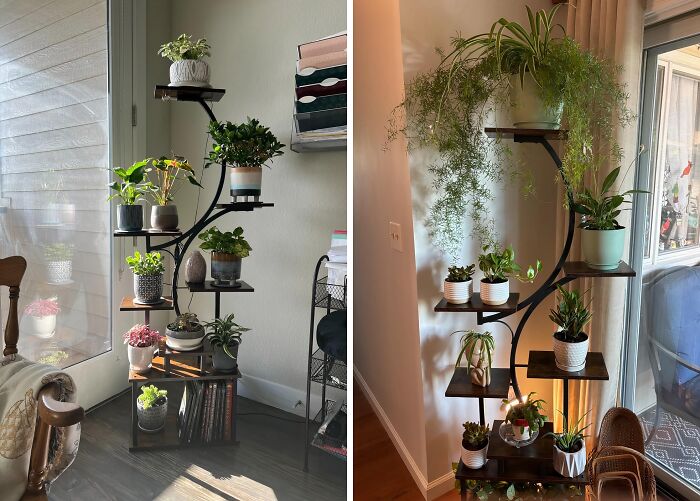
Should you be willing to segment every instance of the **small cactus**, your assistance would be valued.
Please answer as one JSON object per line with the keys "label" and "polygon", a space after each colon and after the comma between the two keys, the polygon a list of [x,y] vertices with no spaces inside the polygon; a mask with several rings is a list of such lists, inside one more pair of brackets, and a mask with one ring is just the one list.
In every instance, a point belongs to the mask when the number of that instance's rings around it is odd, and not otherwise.
{"label": "small cactus", "polygon": [[489,425],[483,426],[474,422],[465,422],[463,425],[464,429],[463,438],[463,447],[475,450],[482,449],[488,441],[490,430]]}
{"label": "small cactus", "polygon": [[475,271],[475,265],[473,264],[466,267],[461,267],[453,266],[448,268],[448,275],[445,281],[452,282],[465,282],[470,280]]}

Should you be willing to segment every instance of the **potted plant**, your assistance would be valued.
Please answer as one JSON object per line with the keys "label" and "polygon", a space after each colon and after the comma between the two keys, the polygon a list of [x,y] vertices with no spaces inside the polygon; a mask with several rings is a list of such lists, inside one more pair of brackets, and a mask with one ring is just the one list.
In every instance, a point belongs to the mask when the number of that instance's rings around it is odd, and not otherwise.
{"label": "potted plant", "polygon": [[560,433],[549,432],[545,436],[553,436],[553,465],[555,470],[564,477],[572,478],[577,477],[583,473],[586,467],[586,458],[585,437],[584,432],[591,424],[581,427],[586,416],[591,411],[588,411],[569,429],[566,416],[561,413],[563,417],[563,431]]}
{"label": "potted plant", "polygon": [[137,373],[144,373],[149,371],[151,367],[154,354],[158,347],[161,336],[158,331],[151,329],[148,325],[136,324],[124,334],[123,338],[127,348],[128,358],[131,370]]}
{"label": "potted plant", "polygon": [[151,160],[151,166],[145,170],[155,178],[149,183],[148,188],[156,204],[151,208],[151,227],[160,230],[173,230],[178,228],[178,219],[177,206],[171,203],[175,195],[177,182],[187,179],[191,184],[203,188],[194,176],[194,171],[190,164],[183,157],[177,157],[170,159],[166,157]]}
{"label": "potted plant", "polygon": [[185,34],[181,34],[176,40],[163,44],[158,51],[158,54],[172,62],[169,72],[170,78],[170,86],[183,86],[210,87],[210,72],[208,64],[202,59],[211,55],[209,49],[211,48],[206,39],[199,39],[194,41],[190,35]]}
{"label": "potted plant", "polygon": [[465,422],[463,425],[464,429],[462,441],[462,447],[461,456],[462,462],[467,468],[474,469],[480,469],[487,461],[487,453],[489,441],[490,430],[489,426],[483,426],[474,422]]}
{"label": "potted plant", "polygon": [[473,282],[471,278],[474,273],[475,264],[472,264],[466,267],[461,267],[453,266],[448,268],[448,275],[445,279],[444,284],[444,297],[448,303],[455,304],[463,304],[469,301],[473,292]]}
{"label": "potted plant", "polygon": [[72,272],[72,261],[74,248],[72,244],[61,243],[57,243],[46,246],[44,250],[44,255],[47,262],[47,266],[48,282],[52,284],[63,284],[71,282]]}
{"label": "potted plant", "polygon": [[589,343],[588,337],[583,331],[584,326],[591,320],[592,315],[584,303],[582,297],[578,290],[568,291],[557,285],[561,298],[556,310],[550,310],[549,318],[560,328],[553,337],[555,360],[556,366],[563,371],[574,372],[582,370],[585,366]]}
{"label": "potted plant", "polygon": [[541,263],[538,259],[535,267],[529,266],[525,275],[520,275],[521,267],[515,261],[515,255],[512,246],[505,249],[500,249],[494,245],[492,251],[488,252],[491,246],[487,245],[482,248],[483,253],[478,256],[479,267],[485,277],[481,280],[480,293],[482,303],[489,305],[501,305],[508,301],[510,291],[509,286],[509,276],[514,276],[518,281],[531,283],[541,269]]}
{"label": "potted plant", "polygon": [[[621,204],[632,202],[627,197],[634,193],[649,193],[643,190],[628,190],[620,194],[612,188],[620,172],[619,166],[606,175],[598,194],[586,188],[578,195],[572,207],[581,217],[580,225],[582,250],[585,262],[592,268],[603,270],[617,269],[621,260],[624,248],[625,234],[625,228],[619,224],[616,218],[622,213]],[[645,150],[641,149],[640,154]]]}
{"label": "potted plant", "polygon": [[166,420],[168,403],[167,394],[167,390],[162,390],[153,385],[145,385],[141,387],[142,393],[137,399],[137,415],[139,428],[145,432],[150,433],[154,433],[163,429]]}
{"label": "potted plant", "polygon": [[482,333],[471,330],[467,331],[454,331],[464,333],[460,341],[460,347],[455,367],[459,367],[463,357],[467,360],[472,383],[478,386],[485,387],[490,384],[490,370],[492,363],[492,358],[495,347],[494,339],[491,333],[487,331]]}
{"label": "potted plant", "polygon": [[110,200],[119,197],[122,203],[117,206],[117,225],[119,231],[137,231],[143,229],[143,210],[142,206],[137,204],[142,198],[148,187],[143,184],[145,177],[145,169],[149,160],[147,159],[135,163],[127,169],[119,167],[113,169],[114,173],[122,182],[113,182],[108,186],[116,192],[107,198]]}
{"label": "potted plant", "polygon": [[284,145],[278,141],[268,128],[261,125],[257,119],[248,118],[247,122],[242,124],[210,122],[209,131],[214,145],[209,155],[209,162],[205,163],[205,168],[214,163],[222,164],[226,163],[231,169],[231,184],[230,193],[235,203],[237,196],[254,196],[256,201],[261,194],[262,172],[262,167],[274,158],[283,154],[282,149]]}
{"label": "potted plant", "polygon": [[37,299],[24,308],[24,316],[29,320],[29,324],[28,328],[31,334],[43,339],[47,339],[54,336],[56,328],[57,315],[61,310],[56,299]]}
{"label": "potted plant", "polygon": [[134,275],[134,303],[141,304],[158,304],[162,302],[163,280],[164,266],[162,257],[159,252],[154,252],[146,253],[142,255],[139,251],[135,251],[133,256],[126,257],[126,261]]}
{"label": "potted plant", "polygon": [[59,349],[58,351],[42,351],[37,359],[37,363],[54,366],[59,366],[66,360],[70,357],[68,353]]}
{"label": "potted plant", "polygon": [[235,372],[238,367],[238,352],[239,346],[242,341],[242,334],[250,329],[241,326],[234,322],[234,314],[230,314],[222,318],[218,318],[205,324],[208,330],[207,337],[213,348],[213,364],[214,370],[221,372]]}
{"label": "potted plant", "polygon": [[174,350],[181,351],[189,351],[197,349],[201,347],[205,334],[204,328],[198,320],[196,314],[190,313],[183,313],[177,317],[175,321],[167,325],[166,332],[166,342],[167,346]]}
{"label": "potted plant", "polygon": [[532,434],[536,432],[543,426],[546,421],[546,417],[539,412],[543,409],[544,400],[540,399],[533,399],[534,392],[529,393],[524,401],[512,405],[506,400],[502,401],[506,404],[508,410],[504,421],[511,424],[513,436],[516,441],[522,441],[529,440]]}
{"label": "potted plant", "polygon": [[252,249],[243,236],[243,227],[238,227],[232,232],[222,232],[215,226],[198,235],[201,240],[200,249],[211,251],[211,275],[214,280],[214,285],[220,287],[239,287],[238,279],[241,277],[242,258],[247,257]]}

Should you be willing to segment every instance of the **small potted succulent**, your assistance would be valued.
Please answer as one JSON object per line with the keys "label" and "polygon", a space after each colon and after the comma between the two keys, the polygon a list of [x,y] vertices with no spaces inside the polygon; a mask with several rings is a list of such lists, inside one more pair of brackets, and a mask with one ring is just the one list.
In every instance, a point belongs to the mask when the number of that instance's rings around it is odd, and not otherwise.
{"label": "small potted succulent", "polygon": [[522,282],[532,282],[541,269],[541,263],[538,259],[535,267],[529,266],[525,275],[520,275],[521,267],[515,261],[515,255],[512,246],[505,249],[500,249],[494,245],[492,252],[488,252],[491,246],[487,245],[482,248],[483,253],[478,256],[479,267],[485,277],[481,280],[480,293],[482,303],[489,305],[498,305],[505,304],[508,300],[510,292],[509,285],[509,275]]}
{"label": "small potted succulent", "polygon": [[208,331],[207,337],[213,349],[213,366],[215,371],[222,372],[235,372],[238,367],[238,354],[239,346],[242,341],[242,334],[250,329],[241,326],[234,322],[234,314],[229,314],[223,318],[219,318],[205,324]]}
{"label": "small potted succulent", "polygon": [[492,358],[495,345],[494,339],[491,333],[487,331],[482,333],[471,330],[467,331],[455,331],[464,333],[460,341],[460,349],[455,366],[458,368],[464,356],[466,359],[469,367],[470,377],[473,384],[483,387],[487,387],[490,383],[490,370],[492,363]]}
{"label": "small potted succulent", "polygon": [[167,346],[176,351],[191,351],[200,348],[205,335],[205,330],[195,314],[191,313],[183,313],[177,317],[175,321],[167,325],[166,332],[166,342]]}
{"label": "small potted succulent", "polygon": [[571,429],[569,429],[566,416],[561,413],[563,417],[563,431],[560,433],[549,432],[545,436],[553,436],[553,465],[555,470],[561,475],[568,478],[572,478],[580,476],[585,470],[586,466],[586,452],[584,431],[591,425],[589,424],[581,427],[589,410],[574,425]]}
{"label": "small potted succulent", "polygon": [[211,275],[214,280],[214,285],[218,287],[240,287],[239,281],[241,274],[242,258],[248,257],[252,249],[243,236],[243,227],[238,227],[232,232],[222,232],[215,226],[198,235],[201,249],[211,251]]}
{"label": "small potted succulent", "polygon": [[56,299],[37,299],[28,305],[24,310],[25,317],[29,322],[28,329],[30,333],[40,338],[45,339],[53,337],[56,329],[57,315],[61,311]]}
{"label": "small potted succulent", "polygon": [[538,431],[543,426],[546,421],[546,417],[539,412],[543,409],[544,400],[540,399],[533,399],[534,392],[530,392],[524,401],[512,405],[506,400],[502,401],[506,404],[508,410],[504,421],[511,424],[514,441],[515,440],[519,442],[529,440],[532,434]]}
{"label": "small potted succulent", "polygon": [[[635,193],[649,193],[643,190],[628,190],[620,194],[612,188],[620,172],[619,165],[605,177],[598,195],[586,187],[579,193],[572,207],[582,217],[578,228],[581,228],[581,242],[584,261],[592,268],[603,270],[609,270],[618,268],[624,251],[625,227],[621,226],[616,219],[622,211],[630,208],[621,209],[622,204],[631,203],[628,197]],[[645,150],[641,149],[640,154]]]}
{"label": "small potted succulent", "polygon": [[162,302],[164,264],[161,254],[157,252],[146,253],[142,255],[139,251],[135,251],[133,256],[127,256],[126,261],[134,275],[134,302],[138,304],[158,304]]}
{"label": "small potted succulent", "polygon": [[163,44],[158,51],[159,55],[170,60],[172,63],[169,70],[170,80],[170,86],[183,86],[210,87],[210,70],[208,64],[202,58],[210,56],[210,46],[205,38],[194,41],[190,35],[185,34],[181,34],[176,40]]}
{"label": "small potted succulent", "polygon": [[131,370],[137,373],[144,373],[149,371],[151,367],[154,354],[158,347],[161,336],[158,331],[151,329],[148,325],[136,324],[124,334],[123,338],[126,345],[127,343],[128,358]]}
{"label": "small potted succulent", "polygon": [[231,185],[230,192],[234,203],[239,195],[245,197],[252,196],[257,201],[261,193],[262,173],[262,167],[274,158],[283,154],[282,149],[285,145],[280,143],[267,127],[260,125],[259,120],[248,118],[247,122],[241,124],[210,122],[209,130],[213,143],[213,148],[209,155],[209,162],[205,163],[205,168],[214,163],[231,166]]}
{"label": "small potted succulent", "polygon": [[168,402],[167,395],[167,390],[162,390],[153,385],[145,385],[141,387],[142,393],[137,399],[137,415],[139,428],[145,432],[150,433],[154,433],[163,429],[167,415]]}
{"label": "small potted succulent", "polygon": [[48,282],[52,284],[65,284],[71,282],[72,272],[72,263],[74,247],[72,244],[61,243],[57,243],[46,246],[44,250],[44,254],[47,264]]}
{"label": "small potted succulent", "polygon": [[448,275],[445,279],[444,284],[444,297],[447,302],[453,304],[463,304],[469,301],[473,292],[473,282],[471,278],[474,273],[475,264],[472,264],[466,267],[461,267],[453,266],[448,268]]}
{"label": "small potted succulent", "polygon": [[583,331],[584,326],[591,320],[592,315],[583,302],[582,295],[578,290],[567,291],[558,285],[559,292],[561,297],[556,310],[550,310],[549,318],[560,328],[553,337],[555,360],[556,366],[563,371],[574,372],[582,370],[585,366],[589,343],[589,338]]}
{"label": "small potted succulent", "polygon": [[119,167],[113,169],[114,174],[121,180],[110,183],[109,186],[115,193],[108,197],[108,201],[116,198],[120,198],[122,203],[117,206],[117,226],[119,231],[137,231],[143,229],[143,207],[137,203],[142,199],[148,187],[144,184],[145,175],[145,171],[149,158],[135,163],[127,169]]}
{"label": "small potted succulent", "polygon": [[479,469],[485,465],[487,461],[487,453],[489,441],[490,430],[489,426],[483,426],[474,422],[466,422],[463,424],[464,430],[463,435],[461,456],[462,462],[467,468],[474,469]]}
{"label": "small potted succulent", "polygon": [[186,179],[191,184],[203,188],[194,176],[194,171],[190,164],[182,157],[169,158],[162,157],[151,161],[151,166],[145,170],[153,178],[148,184],[148,188],[155,203],[151,210],[151,227],[160,230],[175,230],[178,226],[178,217],[177,206],[172,203],[176,189],[177,183]]}

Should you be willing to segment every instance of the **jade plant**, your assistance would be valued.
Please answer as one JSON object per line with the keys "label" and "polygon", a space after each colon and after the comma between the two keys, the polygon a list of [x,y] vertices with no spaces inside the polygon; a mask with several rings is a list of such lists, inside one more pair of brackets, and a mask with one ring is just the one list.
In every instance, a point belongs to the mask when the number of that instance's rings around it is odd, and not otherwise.
{"label": "jade plant", "polygon": [[205,38],[193,40],[191,36],[186,34],[181,34],[176,40],[163,44],[158,51],[159,55],[173,62],[184,60],[200,60],[206,56],[210,56],[210,46]]}
{"label": "jade plant", "polygon": [[221,348],[226,355],[233,359],[237,358],[231,350],[235,345],[239,345],[242,341],[242,334],[251,330],[250,329],[239,325],[234,320],[234,314],[230,314],[222,318],[218,318],[204,325],[208,330],[207,336],[212,346]]}
{"label": "jade plant", "polygon": [[107,186],[115,192],[109,196],[108,201],[116,198],[120,198],[123,205],[135,205],[138,201],[142,200],[144,195],[148,190],[148,186],[144,183],[146,174],[146,168],[150,160],[149,158],[135,163],[127,169],[117,167],[113,169],[114,174],[122,181],[114,181]]}
{"label": "jade plant", "polygon": [[462,441],[462,445],[465,449],[472,450],[482,450],[487,444],[489,439],[490,429],[488,425],[484,426],[474,422],[465,422],[463,425],[464,429]]}
{"label": "jade plant", "polygon": [[583,295],[577,290],[568,291],[559,285],[557,286],[560,296],[560,300],[556,310],[552,309],[548,318],[561,328],[555,335],[558,340],[576,343],[585,339],[585,335],[583,331],[584,326],[591,320],[592,315],[583,300]]}
{"label": "jade plant", "polygon": [[213,141],[212,150],[209,154],[209,162],[205,163],[205,168],[214,163],[223,164],[224,162],[230,167],[259,167],[266,165],[276,157],[283,154],[282,148],[286,145],[279,142],[274,134],[266,127],[260,124],[257,119],[248,118],[246,123],[234,124],[230,122],[223,123],[214,121],[210,122],[209,131]]}
{"label": "jade plant", "polygon": [[559,411],[563,418],[563,431],[560,433],[549,432],[543,436],[552,436],[554,440],[554,444],[563,452],[570,453],[578,452],[583,446],[585,437],[584,432],[591,424],[590,423],[582,427],[582,425],[586,417],[590,412],[589,411],[582,415],[576,423],[570,428],[569,427],[567,417],[560,411]]}
{"label": "jade plant", "polygon": [[167,157],[161,157],[157,159],[149,159],[150,167],[146,168],[146,173],[154,178],[147,185],[147,189],[153,198],[154,202],[163,207],[173,200],[177,184],[181,181],[187,180],[192,185],[202,188],[202,186],[195,177],[193,169],[186,159],[180,157],[176,157],[171,159]]}
{"label": "jade plant", "polygon": [[200,249],[221,253],[231,254],[237,257],[243,258],[248,256],[252,248],[248,243],[243,236],[243,231],[242,227],[238,227],[232,232],[221,232],[215,225],[207,230],[199,234],[198,238],[203,241],[200,244]]}
{"label": "jade plant", "polygon": [[[547,417],[540,412],[543,408],[545,401],[541,399],[534,399],[535,392],[531,392],[527,396],[524,402],[520,402],[513,405],[507,400],[502,401],[509,407],[504,421],[511,423],[514,427],[518,422],[526,422],[530,429],[531,434],[543,427]],[[525,425],[520,425],[520,432],[524,434],[524,429]]]}
{"label": "jade plant", "polygon": [[522,282],[532,282],[541,269],[541,262],[537,259],[535,267],[529,266],[525,275],[520,275],[521,266],[515,262],[515,254],[512,246],[502,249],[496,245],[487,245],[482,248],[482,254],[478,256],[479,267],[484,275],[484,281],[490,283],[497,283],[506,281],[511,276]]}
{"label": "jade plant", "polygon": [[448,275],[444,281],[451,282],[466,282],[470,280],[474,272],[475,265],[473,264],[466,267],[462,267],[452,266],[448,268]]}
{"label": "jade plant", "polygon": [[138,400],[142,405],[143,409],[148,409],[155,406],[159,406],[165,404],[167,397],[167,390],[162,390],[153,385],[145,385],[141,387],[142,394],[138,396]]}
{"label": "jade plant", "polygon": [[134,274],[134,275],[145,276],[156,276],[164,273],[164,269],[163,258],[159,252],[151,252],[143,254],[135,250],[133,256],[126,257],[126,262]]}

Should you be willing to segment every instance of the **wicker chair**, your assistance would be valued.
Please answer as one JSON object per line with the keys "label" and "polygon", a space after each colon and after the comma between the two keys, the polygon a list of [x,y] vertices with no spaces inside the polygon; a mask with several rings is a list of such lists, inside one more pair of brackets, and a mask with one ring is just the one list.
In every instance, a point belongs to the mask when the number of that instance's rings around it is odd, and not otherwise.
{"label": "wicker chair", "polygon": [[613,407],[605,415],[602,421],[598,439],[598,448],[614,446],[621,446],[633,449],[639,453],[644,454],[644,436],[642,428],[638,418],[635,413],[628,409],[620,407]]}

